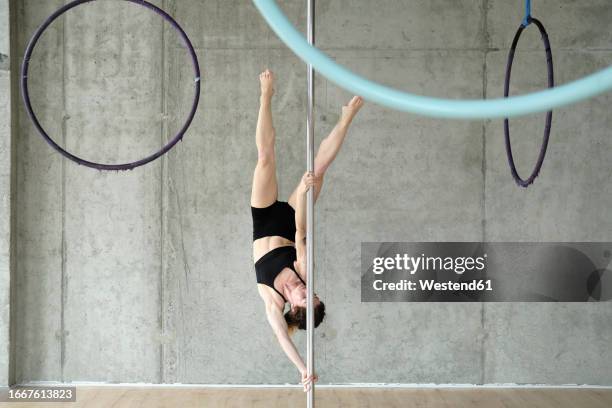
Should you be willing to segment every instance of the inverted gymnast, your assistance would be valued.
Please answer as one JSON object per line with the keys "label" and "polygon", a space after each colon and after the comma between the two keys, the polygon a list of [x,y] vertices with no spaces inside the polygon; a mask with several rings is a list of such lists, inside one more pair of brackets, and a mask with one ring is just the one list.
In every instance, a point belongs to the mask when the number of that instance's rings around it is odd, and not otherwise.
{"label": "inverted gymnast", "polygon": [[[308,376],[306,367],[290,336],[296,329],[306,330],[306,250],[305,246],[306,232],[306,192],[313,187],[315,203],[320,193],[325,173],[337,155],[347,133],[350,123],[363,104],[362,98],[356,96],[344,107],[339,121],[328,136],[320,144],[314,163],[314,173],[306,172],[286,203],[278,200],[278,191],[275,161],[275,130],[272,123],[271,102],[274,91],[274,78],[271,71],[265,70],[259,77],[261,87],[260,104],[256,133],[256,142],[258,153],[258,159],[254,173],[251,198],[251,209],[253,220],[253,259],[255,263],[258,291],[265,304],[267,319],[275,334],[281,347],[289,359],[299,370],[304,391],[308,391],[312,382],[318,380],[316,375]],[[314,326],[318,326],[325,316],[325,305],[315,294],[314,301]],[[284,314],[285,303],[289,303],[289,310]]]}

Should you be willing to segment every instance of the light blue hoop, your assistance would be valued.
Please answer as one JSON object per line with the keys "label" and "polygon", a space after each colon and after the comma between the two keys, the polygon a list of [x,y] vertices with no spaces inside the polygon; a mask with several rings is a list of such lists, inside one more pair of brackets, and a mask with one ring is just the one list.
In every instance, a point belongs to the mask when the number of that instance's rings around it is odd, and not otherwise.
{"label": "light blue hoop", "polygon": [[411,94],[394,89],[366,79],[337,64],[324,53],[307,43],[303,36],[290,22],[274,0],[252,0],[270,26],[286,45],[304,61],[311,64],[318,72],[341,87],[376,103],[395,109],[432,117],[466,119],[478,119],[512,117],[531,113],[548,111],[554,108],[574,103],[604,93],[612,88],[612,66],[585,77],[555,88],[518,96],[485,100],[461,100],[441,99]]}

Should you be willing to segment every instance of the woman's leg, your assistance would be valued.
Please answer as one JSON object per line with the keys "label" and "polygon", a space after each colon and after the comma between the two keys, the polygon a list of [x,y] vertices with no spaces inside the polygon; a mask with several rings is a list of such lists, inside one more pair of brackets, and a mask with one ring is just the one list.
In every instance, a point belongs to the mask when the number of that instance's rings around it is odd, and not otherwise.
{"label": "woman's leg", "polygon": [[[315,190],[315,202],[319,195],[323,184],[323,178],[327,170],[337,155],[341,147],[347,133],[349,127],[353,119],[359,110],[363,105],[362,97],[354,96],[348,104],[342,107],[342,114],[339,121],[327,137],[320,143],[319,148],[315,157],[314,166],[314,174],[321,177],[322,181]],[[297,187],[289,198],[289,202],[295,209],[295,197],[297,193]]]}
{"label": "woman's leg", "polygon": [[276,201],[278,193],[276,174],[275,157],[275,132],[272,121],[271,105],[271,101],[274,90],[273,87],[273,75],[271,71],[267,70],[260,74],[261,93],[260,98],[260,105],[256,133],[256,142],[258,154],[258,159],[253,178],[251,201],[251,206],[259,208],[264,208],[269,206]]}

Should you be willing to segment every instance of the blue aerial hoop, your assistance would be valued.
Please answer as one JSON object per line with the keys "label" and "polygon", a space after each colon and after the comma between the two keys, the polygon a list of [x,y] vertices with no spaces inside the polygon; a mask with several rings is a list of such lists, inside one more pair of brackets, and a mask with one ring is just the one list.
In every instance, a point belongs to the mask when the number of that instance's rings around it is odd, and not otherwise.
{"label": "blue aerial hoop", "polygon": [[83,4],[93,2],[97,0],[72,0],[62,6],[52,14],[37,28],[26,47],[21,68],[21,91],[26,111],[38,132],[50,146],[67,158],[81,165],[101,170],[131,170],[137,167],[142,166],[160,157],[168,151],[183,138],[195,116],[199,102],[201,86],[200,69],[196,51],[184,30],[168,13],[146,0],[123,0],[149,9],[159,15],[177,31],[189,53],[194,74],[194,86],[195,90],[190,111],[183,125],[176,135],[158,151],[146,157],[130,163],[113,164],[99,163],[89,161],[72,154],[56,143],[42,126],[33,109],[30,96],[28,80],[30,62],[35,48],[44,31],[60,16],[72,9]]}
{"label": "blue aerial hoop", "polygon": [[[546,31],[542,23],[537,19],[531,16],[530,0],[525,0],[525,16],[514,37],[509,51],[504,84],[504,97],[508,97],[509,93],[512,66],[517,45],[523,30],[533,23],[539,30],[544,46],[546,58],[548,85],[549,88],[554,87],[554,77],[553,60],[550,42]],[[517,171],[512,150],[508,117],[504,119],[504,135],[507,157],[512,176],[518,185],[525,188],[532,184],[541,170],[546,153],[550,135],[552,122],[552,110],[546,113],[544,132],[540,149],[536,163],[529,177],[525,179],[521,178]]]}
{"label": "blue aerial hoop", "polygon": [[303,60],[313,66],[316,71],[339,86],[376,103],[395,109],[431,117],[465,119],[506,118],[532,113],[549,111],[553,108],[574,103],[604,93],[612,88],[612,66],[585,77],[557,87],[524,95],[486,100],[464,100],[442,99],[416,95],[394,89],[369,80],[358,75],[335,62],[324,53],[307,43],[303,36],[290,22],[274,0],[252,0],[269,25],[286,45]]}

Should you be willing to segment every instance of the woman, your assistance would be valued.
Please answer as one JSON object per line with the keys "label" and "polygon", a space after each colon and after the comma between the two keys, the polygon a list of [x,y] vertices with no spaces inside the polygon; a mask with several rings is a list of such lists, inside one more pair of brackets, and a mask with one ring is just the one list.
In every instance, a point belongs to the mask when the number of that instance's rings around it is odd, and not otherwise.
{"label": "woman", "polygon": [[[304,363],[289,336],[297,328],[305,330],[306,326],[306,279],[305,256],[306,217],[306,192],[313,187],[315,202],[320,193],[325,172],[336,156],[346,135],[350,123],[363,104],[361,97],[353,97],[347,106],[343,106],[341,118],[330,134],[321,143],[315,159],[314,172],[305,174],[287,202],[277,201],[278,193],[275,163],[275,131],[272,123],[271,102],[274,91],[273,86],[273,74],[267,69],[259,76],[261,88],[260,104],[256,134],[256,142],[258,153],[258,160],[254,173],[251,200],[251,208],[253,219],[253,254],[259,293],[265,304],[267,319],[273,330],[283,351],[300,372],[305,391],[309,390],[311,382],[317,380],[316,376],[309,377]],[[315,328],[319,325],[325,314],[325,306],[316,295],[314,300]],[[283,315],[286,302],[290,304],[289,310]]]}

